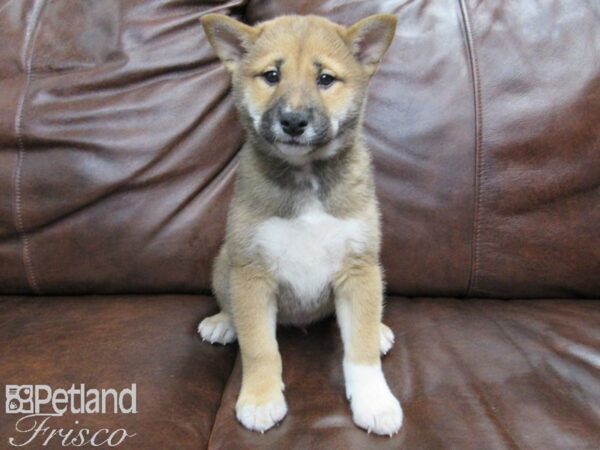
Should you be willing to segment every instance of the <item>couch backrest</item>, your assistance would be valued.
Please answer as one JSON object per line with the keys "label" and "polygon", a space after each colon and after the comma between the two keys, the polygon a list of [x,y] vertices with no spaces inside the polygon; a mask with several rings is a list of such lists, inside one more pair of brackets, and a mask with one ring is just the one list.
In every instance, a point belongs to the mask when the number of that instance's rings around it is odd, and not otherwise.
{"label": "couch backrest", "polygon": [[374,155],[377,186],[384,217],[383,260],[390,292],[403,295],[527,297],[598,296],[600,289],[600,50],[600,8],[592,2],[517,2],[460,0],[400,1],[197,1],[142,0],[128,1],[26,0],[4,4],[0,13],[0,293],[205,292],[209,287],[211,262],[223,236],[226,210],[243,135],[233,106],[228,76],[205,39],[197,18],[208,12],[229,13],[253,23],[285,13],[320,14],[347,25],[373,12],[394,12],[400,19],[395,41],[371,87],[364,131]]}

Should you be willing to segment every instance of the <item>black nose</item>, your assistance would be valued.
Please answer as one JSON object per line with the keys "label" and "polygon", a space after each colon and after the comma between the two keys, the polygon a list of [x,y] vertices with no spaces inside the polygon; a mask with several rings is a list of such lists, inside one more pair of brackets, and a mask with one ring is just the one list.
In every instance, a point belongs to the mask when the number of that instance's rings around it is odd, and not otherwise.
{"label": "black nose", "polygon": [[282,112],[280,115],[280,123],[282,128],[285,133],[291,136],[296,137],[302,135],[308,125],[309,116],[307,112]]}

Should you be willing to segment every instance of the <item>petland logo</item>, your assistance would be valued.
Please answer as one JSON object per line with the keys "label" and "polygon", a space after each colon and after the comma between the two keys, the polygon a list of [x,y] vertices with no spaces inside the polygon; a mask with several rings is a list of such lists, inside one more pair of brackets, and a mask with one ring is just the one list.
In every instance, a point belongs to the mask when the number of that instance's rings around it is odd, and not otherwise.
{"label": "petland logo", "polygon": [[16,435],[8,438],[8,443],[14,447],[22,447],[32,444],[44,446],[59,443],[64,447],[116,447],[127,439],[133,437],[135,433],[129,434],[125,428],[114,429],[102,428],[96,430],[90,429],[80,424],[80,420],[74,420],[72,428],[53,428],[53,419],[68,413],[79,415],[90,414],[137,414],[137,400],[136,383],[120,391],[113,389],[89,389],[83,383],[78,386],[72,385],[69,389],[53,388],[47,385],[5,385],[6,414],[21,415],[15,422]]}

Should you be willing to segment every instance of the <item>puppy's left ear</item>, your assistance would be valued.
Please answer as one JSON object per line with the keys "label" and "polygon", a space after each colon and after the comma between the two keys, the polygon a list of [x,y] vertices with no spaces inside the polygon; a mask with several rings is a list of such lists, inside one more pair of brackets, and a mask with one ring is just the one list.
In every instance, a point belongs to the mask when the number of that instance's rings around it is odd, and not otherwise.
{"label": "puppy's left ear", "polygon": [[397,19],[394,15],[384,14],[378,14],[363,19],[346,29],[346,41],[358,61],[363,65],[369,76],[374,74],[380,62],[391,43],[396,29]]}

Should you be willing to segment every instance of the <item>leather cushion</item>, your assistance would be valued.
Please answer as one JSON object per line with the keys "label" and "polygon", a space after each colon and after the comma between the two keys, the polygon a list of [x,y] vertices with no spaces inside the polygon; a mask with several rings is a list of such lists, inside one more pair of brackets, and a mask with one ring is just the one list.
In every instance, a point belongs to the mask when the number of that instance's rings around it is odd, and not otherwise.
{"label": "leather cushion", "polygon": [[222,238],[238,150],[243,138],[230,90],[228,76],[208,44],[197,19],[207,12],[223,12],[253,22],[285,13],[320,14],[345,24],[377,12],[392,12],[400,18],[396,38],[372,83],[364,131],[373,153],[384,224],[383,259],[390,293],[412,296],[529,297],[596,297],[600,289],[600,208],[600,126],[600,84],[598,8],[593,2],[528,2],[428,0],[420,1],[267,1],[183,2],[166,0],[82,2],[67,0],[36,2],[7,2],[0,10],[0,41],[11,43],[0,50],[0,290],[5,293],[195,293],[208,290],[211,264]]}
{"label": "leather cushion", "polygon": [[[87,388],[127,388],[133,383],[137,384],[137,414],[68,414],[51,420],[52,428],[79,429],[73,422],[79,420],[80,426],[96,430],[105,427],[110,429],[125,428],[129,434],[136,434],[117,447],[124,449],[160,449],[164,448],[193,449],[206,448],[224,387],[232,369],[236,350],[234,346],[224,347],[204,344],[195,332],[199,319],[217,311],[213,300],[204,297],[178,296],[113,296],[109,297],[64,297],[44,298],[0,297],[0,378],[3,391],[5,384],[44,384],[52,387],[69,389],[73,385],[85,384]],[[3,449],[9,437],[16,437],[21,443],[25,435],[15,434],[15,421],[20,415],[6,414],[0,414],[0,435]],[[63,448],[55,438],[46,448]],[[32,448],[43,448],[39,437]]]}
{"label": "leather cushion", "polygon": [[61,0],[50,2],[9,2],[0,7],[0,42],[11,42],[0,51],[0,254],[0,293],[74,294],[105,293],[195,293],[209,290],[210,266],[224,233],[224,223],[236,154],[242,140],[225,69],[217,62],[199,23],[200,15],[212,12],[238,13],[243,0],[212,2],[177,2],[165,0],[146,0],[90,2]]}
{"label": "leather cushion", "polygon": [[241,366],[238,358],[217,416],[211,443],[213,449],[260,449],[264,448],[307,449],[427,449],[498,450],[522,448],[554,450],[599,448],[600,438],[600,301],[544,300],[517,300],[513,301],[391,298],[387,304],[384,320],[395,332],[396,344],[383,360],[384,371],[393,392],[399,397],[404,409],[405,421],[400,433],[391,439],[370,435],[354,426],[344,392],[341,366],[342,352],[338,329],[333,319],[308,328],[306,332],[293,328],[280,330],[278,334],[289,413],[278,427],[262,435],[245,430],[235,419],[233,409],[240,384]]}

